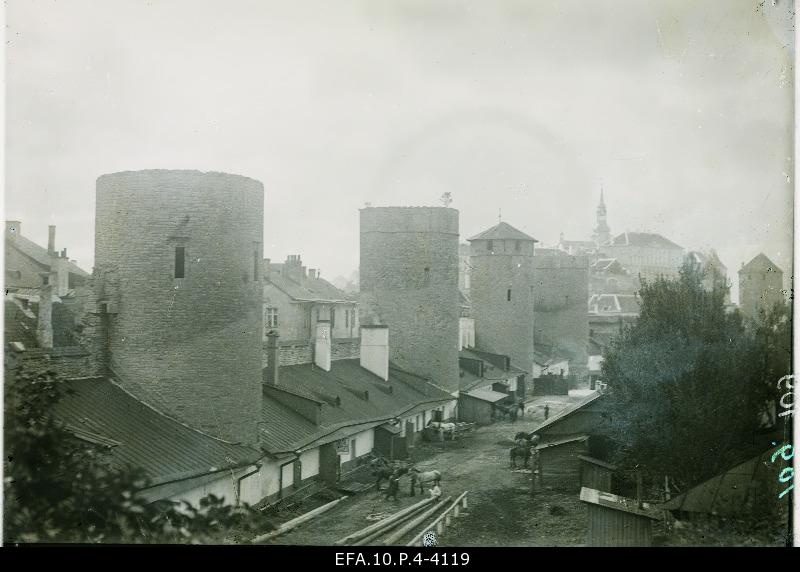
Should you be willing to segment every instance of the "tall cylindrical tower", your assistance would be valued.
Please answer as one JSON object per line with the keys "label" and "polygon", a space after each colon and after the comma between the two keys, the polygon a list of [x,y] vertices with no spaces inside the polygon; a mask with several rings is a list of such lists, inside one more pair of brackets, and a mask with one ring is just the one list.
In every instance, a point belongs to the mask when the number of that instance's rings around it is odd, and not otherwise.
{"label": "tall cylindrical tower", "polygon": [[264,192],[262,183],[245,177],[214,172],[151,170],[103,175],[96,180],[95,291],[106,316],[108,369],[136,397],[191,426],[228,441],[256,444],[261,400],[261,342],[262,252]]}
{"label": "tall cylindrical tower", "polygon": [[441,207],[369,207],[360,210],[360,289],[367,316],[374,310],[374,318],[389,328],[390,359],[403,369],[427,378],[447,391],[457,392],[459,385],[458,350],[459,332],[458,257],[458,210]]}
{"label": "tall cylindrical tower", "polygon": [[515,366],[532,373],[534,354],[534,302],[533,297],[534,275],[533,259],[535,239],[504,222],[497,225],[469,239],[471,258],[471,272],[470,297],[475,325],[476,347],[489,352],[508,355]]}

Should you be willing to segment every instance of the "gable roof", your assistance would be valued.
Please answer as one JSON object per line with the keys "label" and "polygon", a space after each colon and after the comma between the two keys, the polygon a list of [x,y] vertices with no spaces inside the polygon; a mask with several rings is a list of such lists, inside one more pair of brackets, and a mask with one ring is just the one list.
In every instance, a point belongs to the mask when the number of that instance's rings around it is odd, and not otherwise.
{"label": "gable roof", "polygon": [[760,272],[771,271],[782,274],[782,270],[765,255],[760,253],[739,270],[739,274],[744,274],[752,272]]}
{"label": "gable roof", "polygon": [[296,301],[303,301],[337,303],[355,303],[353,297],[339,289],[325,279],[316,277],[312,278],[307,277],[303,278],[303,282],[299,283],[284,275],[277,272],[271,272],[267,278],[267,283],[271,284],[288,295]]}
{"label": "gable roof", "polygon": [[483,240],[523,240],[527,241],[538,242],[536,239],[524,233],[505,222],[500,223],[466,240],[468,241]]}
{"label": "gable roof", "polygon": [[[6,238],[6,245],[15,249],[38,264],[49,269],[52,263],[52,259],[46,248],[42,247],[23,236],[18,235],[13,238]],[[70,261],[67,264],[68,271],[73,274],[83,277],[88,277],[89,274]]]}
{"label": "gable roof", "polygon": [[264,456],[257,449],[220,440],[189,427],[151,408],[106,378],[71,379],[65,382],[74,393],[65,395],[54,407],[55,416],[78,437],[109,445],[109,458],[113,466],[121,468],[127,465],[141,468],[154,485],[208,474],[231,468],[251,465]]}
{"label": "gable roof", "polygon": [[651,248],[662,248],[683,250],[683,248],[659,234],[643,232],[625,232],[613,238],[609,244],[611,246],[633,246]]}
{"label": "gable roof", "polygon": [[[402,415],[407,415],[455,399],[453,396],[421,378],[393,367],[389,371],[389,380],[385,381],[362,367],[358,359],[334,360],[328,372],[312,364],[305,364],[281,367],[278,389],[289,388],[293,393],[303,395],[321,403],[320,425],[316,425],[291,408],[265,395],[263,399],[261,432],[262,446],[270,452],[297,450],[315,443],[320,444],[334,440],[340,429],[349,428],[343,435],[351,434],[355,430],[365,430]],[[339,397],[339,405],[335,404],[335,397]]]}

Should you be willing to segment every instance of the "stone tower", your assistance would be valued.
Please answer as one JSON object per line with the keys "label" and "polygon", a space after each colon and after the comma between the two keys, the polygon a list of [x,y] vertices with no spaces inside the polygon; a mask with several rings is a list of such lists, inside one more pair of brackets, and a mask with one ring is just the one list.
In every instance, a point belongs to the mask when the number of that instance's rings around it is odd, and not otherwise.
{"label": "stone tower", "polygon": [[597,224],[593,232],[592,238],[596,245],[599,246],[606,244],[611,240],[611,236],[610,229],[607,223],[607,216],[606,207],[604,201],[604,196],[602,186],[599,205],[596,210],[596,216]]}
{"label": "stone tower", "polygon": [[459,387],[458,349],[459,343],[459,302],[458,279],[459,250],[458,210],[444,207],[368,207],[360,210],[360,282],[362,322],[387,325],[389,330],[390,359],[403,369],[426,378],[451,393],[457,392]]}
{"label": "stone tower", "polygon": [[98,333],[103,334],[105,371],[137,398],[190,426],[227,441],[256,444],[261,401],[261,319],[264,194],[262,183],[245,177],[214,172],[155,170],[107,174],[97,178],[94,292],[95,314],[100,316]]}
{"label": "stone tower", "polygon": [[535,239],[503,222],[469,239],[472,269],[470,291],[475,328],[476,348],[509,356],[514,365],[529,372],[533,372],[534,348],[534,269],[533,264]]}
{"label": "stone tower", "polygon": [[753,259],[742,267],[738,272],[739,280],[739,303],[742,313],[752,318],[756,317],[761,309],[768,311],[774,304],[785,301],[783,290],[783,271],[761,252]]}

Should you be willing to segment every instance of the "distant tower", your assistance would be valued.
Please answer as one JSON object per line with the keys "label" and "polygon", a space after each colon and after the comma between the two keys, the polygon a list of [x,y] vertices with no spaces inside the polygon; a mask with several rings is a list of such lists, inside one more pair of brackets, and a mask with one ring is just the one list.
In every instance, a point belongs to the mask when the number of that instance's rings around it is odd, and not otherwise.
{"label": "distant tower", "polygon": [[785,301],[783,293],[783,271],[762,253],[741,267],[738,273],[739,279],[739,303],[742,313],[750,317],[756,317],[761,309],[768,310],[777,303]]}
{"label": "distant tower", "polygon": [[459,389],[459,366],[458,362],[460,309],[458,285],[459,273],[459,247],[458,210],[442,207],[368,207],[360,210],[360,272],[361,314],[364,319],[389,326],[390,359],[403,369],[426,378],[453,394]]}
{"label": "distant tower", "polygon": [[500,223],[469,239],[471,256],[471,273],[470,296],[475,324],[476,347],[481,350],[508,355],[517,367],[532,372],[534,356],[534,333],[533,268],[535,239],[504,222]]}
{"label": "distant tower", "polygon": [[97,179],[94,292],[97,303],[91,312],[100,321],[106,370],[121,386],[144,402],[190,426],[227,441],[256,444],[262,397],[262,326],[261,322],[264,194],[262,183],[249,178],[214,172],[149,170],[103,175]]}
{"label": "distant tower", "polygon": [[604,196],[602,186],[601,189],[601,195],[599,204],[596,211],[597,224],[592,236],[593,240],[598,247],[607,243],[611,240],[611,236],[610,229],[607,223],[607,213],[604,201]]}

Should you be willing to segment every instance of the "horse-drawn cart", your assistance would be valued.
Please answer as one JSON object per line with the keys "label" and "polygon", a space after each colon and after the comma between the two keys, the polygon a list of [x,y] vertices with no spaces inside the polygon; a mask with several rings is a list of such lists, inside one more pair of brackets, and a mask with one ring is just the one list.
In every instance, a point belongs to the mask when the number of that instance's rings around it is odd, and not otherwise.
{"label": "horse-drawn cart", "polygon": [[455,440],[460,439],[475,430],[477,424],[464,422],[431,422],[425,429],[423,433],[423,437],[426,441],[437,442],[444,440]]}

